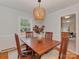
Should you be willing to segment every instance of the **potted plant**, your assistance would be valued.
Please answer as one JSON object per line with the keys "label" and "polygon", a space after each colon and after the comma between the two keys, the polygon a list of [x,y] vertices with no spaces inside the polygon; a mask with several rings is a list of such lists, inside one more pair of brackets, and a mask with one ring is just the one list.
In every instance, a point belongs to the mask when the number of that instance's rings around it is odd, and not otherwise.
{"label": "potted plant", "polygon": [[43,25],[40,27],[36,25],[33,27],[33,30],[36,34],[39,40],[41,40],[41,38],[42,38],[44,34],[44,30],[45,26]]}

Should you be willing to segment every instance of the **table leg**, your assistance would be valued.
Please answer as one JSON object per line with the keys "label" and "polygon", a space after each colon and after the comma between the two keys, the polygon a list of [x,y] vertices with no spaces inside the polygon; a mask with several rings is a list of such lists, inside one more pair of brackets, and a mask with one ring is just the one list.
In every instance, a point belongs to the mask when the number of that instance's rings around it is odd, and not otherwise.
{"label": "table leg", "polygon": [[32,55],[32,59],[35,59],[35,52],[33,50]]}
{"label": "table leg", "polygon": [[38,56],[38,59],[41,59],[41,56]]}
{"label": "table leg", "polygon": [[41,56],[37,55],[36,55],[35,59],[41,59]]}

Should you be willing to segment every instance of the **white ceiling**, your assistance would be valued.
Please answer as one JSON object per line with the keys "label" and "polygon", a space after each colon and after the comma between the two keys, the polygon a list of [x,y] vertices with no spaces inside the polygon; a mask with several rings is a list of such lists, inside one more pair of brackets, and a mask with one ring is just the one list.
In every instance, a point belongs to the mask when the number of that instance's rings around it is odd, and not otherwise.
{"label": "white ceiling", "polygon": [[[0,5],[1,5],[11,8],[15,9],[26,12],[28,15],[32,15],[32,11],[35,6],[38,6],[38,4],[37,0],[0,0]],[[45,7],[48,15],[50,13],[56,11],[60,9],[65,8],[74,4],[75,4],[79,3],[79,0],[42,0],[41,2],[41,6]]]}

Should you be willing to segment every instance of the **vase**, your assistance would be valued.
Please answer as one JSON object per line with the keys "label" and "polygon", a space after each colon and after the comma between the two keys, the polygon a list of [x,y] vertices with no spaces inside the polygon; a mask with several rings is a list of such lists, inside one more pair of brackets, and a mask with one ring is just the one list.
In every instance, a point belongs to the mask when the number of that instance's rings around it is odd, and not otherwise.
{"label": "vase", "polygon": [[40,41],[42,38],[42,34],[38,34],[37,36]]}
{"label": "vase", "polygon": [[40,39],[41,41],[44,36],[44,33],[34,33],[34,37],[38,38],[36,39],[40,41]]}

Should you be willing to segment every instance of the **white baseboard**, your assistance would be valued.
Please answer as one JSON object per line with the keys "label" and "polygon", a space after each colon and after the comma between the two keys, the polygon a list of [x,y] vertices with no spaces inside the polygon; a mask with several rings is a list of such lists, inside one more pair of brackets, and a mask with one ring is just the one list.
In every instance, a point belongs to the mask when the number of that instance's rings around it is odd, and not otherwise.
{"label": "white baseboard", "polygon": [[79,55],[79,53],[70,49],[67,50],[77,55]]}
{"label": "white baseboard", "polygon": [[0,51],[0,53],[8,52],[16,50],[16,48],[14,47],[12,48],[5,49]]}

